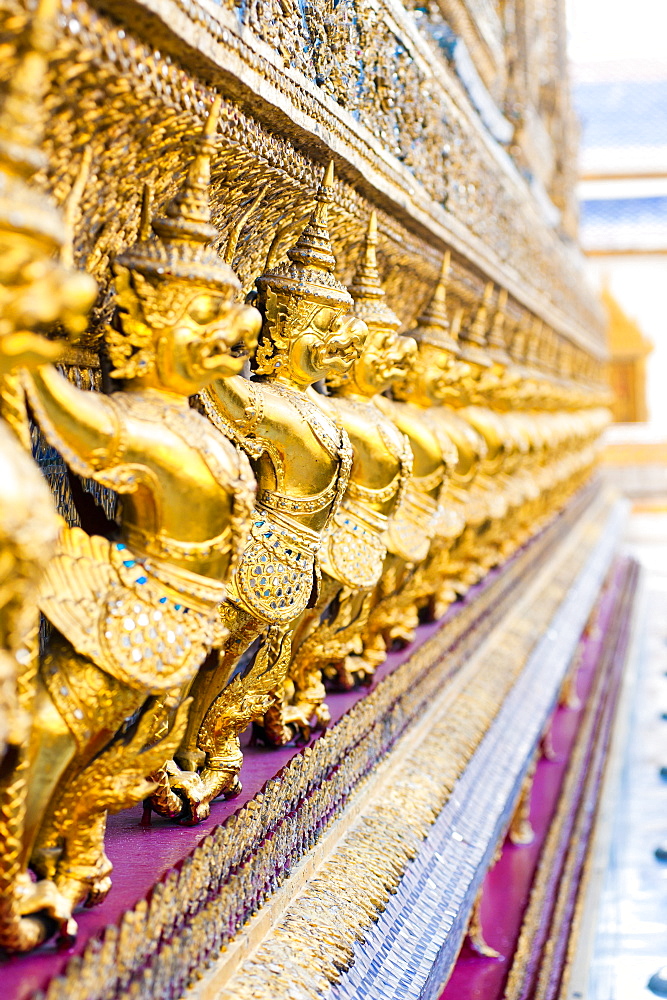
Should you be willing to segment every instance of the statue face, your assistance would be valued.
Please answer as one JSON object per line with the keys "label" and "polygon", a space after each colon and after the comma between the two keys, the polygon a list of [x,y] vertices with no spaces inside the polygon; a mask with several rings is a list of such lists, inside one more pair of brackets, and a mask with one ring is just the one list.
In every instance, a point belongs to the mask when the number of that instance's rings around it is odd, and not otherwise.
{"label": "statue face", "polygon": [[419,350],[419,362],[415,369],[415,381],[418,392],[429,401],[431,405],[438,405],[445,401],[454,402],[459,400],[461,393],[461,383],[469,374],[469,366],[456,360],[450,352],[442,348],[429,344],[421,344]]}
{"label": "statue face", "polygon": [[368,397],[382,393],[395,382],[405,377],[415,358],[417,349],[416,343],[412,338],[399,336],[393,329],[377,327],[370,329],[360,356],[353,366],[352,373],[353,387]]}
{"label": "statue face", "polygon": [[304,330],[290,339],[288,350],[288,375],[298,383],[311,384],[332,374],[344,375],[358,358],[367,335],[367,325],[353,317],[345,315],[340,308],[321,306],[313,311]]}
{"label": "statue face", "polygon": [[158,341],[156,355],[156,369],[160,382],[164,387],[185,395],[191,395],[218,379],[240,374],[247,358],[255,350],[262,317],[254,307],[231,301],[229,296],[202,288],[190,298],[182,315],[173,327],[165,331]]}

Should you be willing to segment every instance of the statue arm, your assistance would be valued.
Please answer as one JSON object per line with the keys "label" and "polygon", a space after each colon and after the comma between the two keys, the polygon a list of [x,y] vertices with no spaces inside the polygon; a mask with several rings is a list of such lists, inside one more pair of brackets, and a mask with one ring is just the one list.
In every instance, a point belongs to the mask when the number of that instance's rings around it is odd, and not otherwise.
{"label": "statue arm", "polygon": [[74,386],[52,366],[43,366],[31,373],[24,373],[24,382],[30,404],[36,419],[50,444],[60,452],[67,463],[78,474],[92,476],[97,471],[117,463],[122,428],[115,408],[108,397],[96,392],[81,390]]}
{"label": "statue arm", "polygon": [[262,386],[242,376],[235,376],[221,380],[218,380],[200,394],[207,414],[213,423],[228,436],[244,447],[248,447],[253,438],[262,439],[267,435],[271,436],[275,414],[271,395],[264,392]]}

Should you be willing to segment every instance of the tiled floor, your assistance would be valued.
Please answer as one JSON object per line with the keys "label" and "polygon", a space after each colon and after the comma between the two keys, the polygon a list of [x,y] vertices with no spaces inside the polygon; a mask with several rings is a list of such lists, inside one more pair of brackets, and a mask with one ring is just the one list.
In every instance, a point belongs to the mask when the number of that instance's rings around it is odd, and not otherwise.
{"label": "tiled floor", "polygon": [[[645,568],[637,625],[637,636],[629,669],[632,682],[625,694],[627,700],[627,739],[621,760],[619,780],[605,792],[611,815],[609,853],[602,882],[600,906],[592,935],[592,954],[588,977],[588,991],[570,994],[592,1000],[656,1000],[647,986],[651,974],[667,964],[667,863],[655,860],[654,849],[659,845],[667,846],[667,782],[659,777],[660,768],[667,763],[667,723],[661,716],[667,709],[667,512],[633,513],[627,535],[628,546]],[[596,916],[588,911],[584,918],[593,922]]]}

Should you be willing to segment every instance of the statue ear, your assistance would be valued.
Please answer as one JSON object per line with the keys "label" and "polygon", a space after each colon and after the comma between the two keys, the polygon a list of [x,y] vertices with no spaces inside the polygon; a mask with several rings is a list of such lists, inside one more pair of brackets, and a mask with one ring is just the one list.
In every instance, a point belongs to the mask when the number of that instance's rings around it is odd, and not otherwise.
{"label": "statue ear", "polygon": [[114,266],[116,297],[116,302],[119,308],[134,318],[141,319],[141,311],[138,298],[132,283],[132,277],[128,269],[116,263]]}

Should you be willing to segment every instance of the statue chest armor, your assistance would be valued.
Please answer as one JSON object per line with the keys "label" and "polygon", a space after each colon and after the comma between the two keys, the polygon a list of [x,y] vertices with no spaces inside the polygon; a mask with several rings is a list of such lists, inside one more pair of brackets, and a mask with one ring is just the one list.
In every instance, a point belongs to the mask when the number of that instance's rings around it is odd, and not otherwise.
{"label": "statue chest armor", "polygon": [[[318,567],[317,560],[324,534],[339,508],[348,483],[352,459],[352,450],[346,433],[313,402],[301,392],[273,383],[266,389],[282,397],[304,424],[304,432],[312,433],[332,461],[336,471],[329,484],[316,493],[299,497],[287,492],[284,485],[289,475],[270,441],[257,440],[255,454],[266,451],[273,461],[277,488],[258,490],[249,540],[230,585],[230,598],[255,617],[271,624],[287,624],[298,617],[308,605],[317,582]],[[321,511],[327,513],[322,531],[314,531],[298,519]]]}
{"label": "statue chest armor", "polygon": [[[407,440],[372,403],[364,403],[342,398],[339,404],[352,438],[354,457],[351,476],[341,507],[334,515],[325,537],[320,557],[321,567],[327,574],[353,590],[371,589],[380,579],[387,552],[386,533],[389,523],[388,515],[377,508],[398,505],[404,493],[412,466],[412,454]],[[362,426],[367,432],[362,435]]]}

